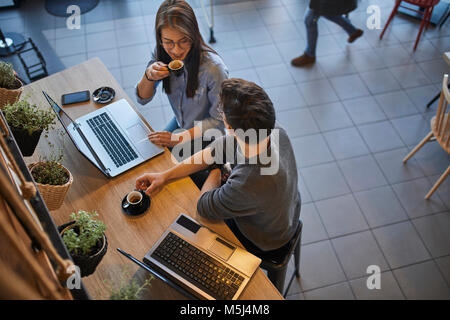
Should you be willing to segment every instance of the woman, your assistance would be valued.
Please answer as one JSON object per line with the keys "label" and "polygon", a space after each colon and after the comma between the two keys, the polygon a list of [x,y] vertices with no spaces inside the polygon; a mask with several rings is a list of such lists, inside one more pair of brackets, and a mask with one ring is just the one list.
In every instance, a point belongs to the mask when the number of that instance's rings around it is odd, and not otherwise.
{"label": "woman", "polygon": [[[156,47],[151,59],[140,81],[136,87],[137,100],[141,104],[145,104],[152,100],[157,88],[161,82],[164,90],[168,97],[175,116],[163,131],[149,134],[149,140],[160,146],[171,147],[181,142],[185,142],[201,137],[203,132],[210,128],[218,128],[223,129],[223,124],[217,108],[219,99],[218,95],[222,81],[228,77],[228,71],[222,60],[215,51],[206,44],[201,36],[194,12],[188,3],[182,0],[166,0],[161,5],[157,13],[155,23]],[[184,64],[184,73],[179,77],[169,76],[168,65],[171,60],[182,60]],[[172,133],[179,128],[186,130],[178,133]],[[195,124],[196,120],[201,122]]]}

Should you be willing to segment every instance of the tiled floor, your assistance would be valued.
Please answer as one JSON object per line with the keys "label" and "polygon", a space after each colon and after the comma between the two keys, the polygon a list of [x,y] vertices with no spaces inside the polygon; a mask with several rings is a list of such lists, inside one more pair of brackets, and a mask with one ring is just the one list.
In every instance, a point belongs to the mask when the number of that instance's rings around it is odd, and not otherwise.
{"label": "tiled floor", "polygon": [[[429,143],[404,166],[401,160],[407,153],[429,130],[429,121],[435,112],[436,102],[429,111],[424,106],[440,89],[443,74],[450,71],[440,54],[450,49],[450,27],[449,22],[440,30],[432,27],[425,33],[415,54],[412,50],[419,22],[397,15],[382,41],[377,40],[380,30],[368,30],[365,26],[367,5],[373,4],[381,6],[382,27],[391,10],[392,0],[363,0],[349,18],[365,31],[365,36],[350,46],[346,42],[346,36],[340,28],[325,19],[319,21],[318,61],[314,66],[302,69],[290,67],[290,59],[301,54],[305,44],[305,27],[302,20],[308,0],[263,0],[245,1],[215,0],[215,34],[218,41],[213,46],[224,59],[230,70],[230,76],[254,81],[265,88],[274,102],[279,122],[287,128],[296,154],[303,202],[301,217],[304,223],[301,262],[301,279],[293,282],[287,299],[450,299],[450,178],[445,182],[428,202],[422,198],[450,162],[450,156],[442,150],[436,142]],[[41,1],[27,1],[22,9],[0,12],[0,22],[3,32],[14,31],[33,37],[47,59],[50,72],[56,72],[95,56],[99,56],[132,98],[133,85],[140,78],[154,45],[153,24],[159,1],[149,0],[122,1],[102,0],[96,9],[82,16],[81,30],[65,29],[65,20],[47,14]],[[156,129],[161,129],[173,116],[166,97],[160,93],[149,105],[138,107]],[[366,283],[368,265],[378,265],[381,271],[381,289],[368,290]],[[195,7],[204,38],[209,38],[206,22],[197,0],[189,2]],[[289,275],[294,267],[291,260]]]}

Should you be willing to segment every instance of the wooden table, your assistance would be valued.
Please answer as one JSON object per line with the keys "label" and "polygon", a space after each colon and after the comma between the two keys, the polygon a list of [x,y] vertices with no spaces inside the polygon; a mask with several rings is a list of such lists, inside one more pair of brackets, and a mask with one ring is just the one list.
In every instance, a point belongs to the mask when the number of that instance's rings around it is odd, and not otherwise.
{"label": "wooden table", "polygon": [[[80,154],[66,135],[64,146],[65,158],[63,162],[75,178],[61,209],[50,212],[57,226],[70,220],[69,214],[80,209],[89,211],[96,210],[107,227],[106,233],[109,245],[107,253],[93,275],[83,278],[83,282],[92,297],[96,299],[109,298],[108,281],[118,282],[123,267],[127,266],[131,273],[140,278],[145,277],[149,274],[135,265],[116,251],[118,247],[141,260],[146,253],[180,213],[184,213],[198,220],[231,241],[239,243],[237,239],[223,222],[211,222],[198,216],[195,208],[200,192],[189,177],[168,185],[152,199],[151,208],[144,216],[137,218],[129,218],[121,212],[121,201],[125,195],[134,188],[136,178],[146,172],[158,172],[168,169],[176,163],[169,150],[151,160],[146,162],[119,176],[111,179],[106,178],[102,173]],[[85,90],[92,92],[98,87],[107,86],[114,88],[116,92],[115,101],[124,97],[134,108],[134,104],[100,60],[95,58],[88,61],[25,86],[22,97],[30,94],[29,100],[47,109],[48,104],[41,91],[46,91],[56,102],[60,102],[61,94]],[[240,297],[240,299],[282,299],[281,295],[259,268]],[[159,299],[184,298],[172,289],[154,280],[146,298]],[[75,118],[102,107],[92,101],[64,107],[67,113]],[[25,161],[29,163],[37,160],[39,155],[48,152],[47,140],[42,136],[35,154]],[[55,142],[55,131],[50,133],[49,139]]]}

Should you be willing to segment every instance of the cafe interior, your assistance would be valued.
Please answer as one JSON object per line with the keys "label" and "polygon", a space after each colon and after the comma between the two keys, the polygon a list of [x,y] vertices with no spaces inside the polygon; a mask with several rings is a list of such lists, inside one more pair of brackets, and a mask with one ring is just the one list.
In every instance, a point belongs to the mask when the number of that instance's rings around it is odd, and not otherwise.
{"label": "cafe interior", "polygon": [[[165,185],[158,194],[149,196],[134,188],[139,177],[149,172],[162,172],[178,164],[169,146],[157,146],[146,139],[149,132],[164,132],[182,109],[161,85],[154,85],[153,99],[142,104],[140,82],[155,82],[152,68],[159,39],[155,23],[162,0],[0,0],[0,77],[11,66],[20,88],[8,89],[0,78],[1,177],[0,206],[0,298],[7,300],[87,300],[141,299],[146,300],[233,299],[252,300],[450,300],[450,99],[448,75],[450,71],[450,0],[355,0],[351,10],[334,16],[327,11],[342,1],[306,0],[185,0],[194,12],[203,42],[219,55],[228,76],[252,82],[265,91],[273,104],[277,124],[286,130],[295,158],[295,169],[287,174],[296,177],[301,203],[298,228],[281,253],[259,257],[248,252],[225,222],[200,217],[196,207],[202,188],[190,176]],[[103,133],[104,110],[117,115],[114,119],[135,142],[147,145],[144,157],[120,137],[104,145],[91,141]],[[29,144],[34,136],[14,129],[33,116],[53,118],[28,152],[19,142]],[[37,182],[36,167],[45,162],[55,165],[46,169],[55,180],[61,170],[65,180],[61,183]],[[182,260],[165,259],[174,249],[181,240],[187,253]],[[118,149],[125,155],[113,160],[119,170],[109,168],[102,160]],[[24,118],[17,118],[21,100],[38,108],[25,110]],[[84,230],[87,236],[98,235],[86,250],[81,235]],[[93,118],[99,131],[83,131]],[[182,39],[171,46],[182,49]],[[131,129],[129,121],[139,121]]]}

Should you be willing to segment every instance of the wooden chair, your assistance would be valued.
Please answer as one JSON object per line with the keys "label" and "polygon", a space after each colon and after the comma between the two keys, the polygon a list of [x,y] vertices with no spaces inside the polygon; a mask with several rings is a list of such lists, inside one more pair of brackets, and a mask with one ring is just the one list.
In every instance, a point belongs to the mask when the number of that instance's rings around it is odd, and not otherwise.
{"label": "wooden chair", "polygon": [[[413,50],[415,51],[417,47],[419,41],[424,27],[427,29],[430,23],[430,21],[434,7],[434,6],[438,4],[440,0],[396,0],[394,7],[382,32],[380,35],[381,40],[388,26],[400,7],[417,13],[423,15],[422,21],[419,30]],[[416,6],[424,10],[416,10],[406,6],[401,5],[402,1]]]}
{"label": "wooden chair", "polygon": [[[446,152],[450,154],[450,113],[447,107],[450,101],[450,95],[448,85],[448,74],[445,74],[444,76],[440,98],[436,114],[431,121],[431,131],[409,154],[403,159],[403,163],[405,163],[426,143],[432,139],[437,141]],[[441,176],[425,197],[428,200],[450,173],[450,164],[445,172]]]}

